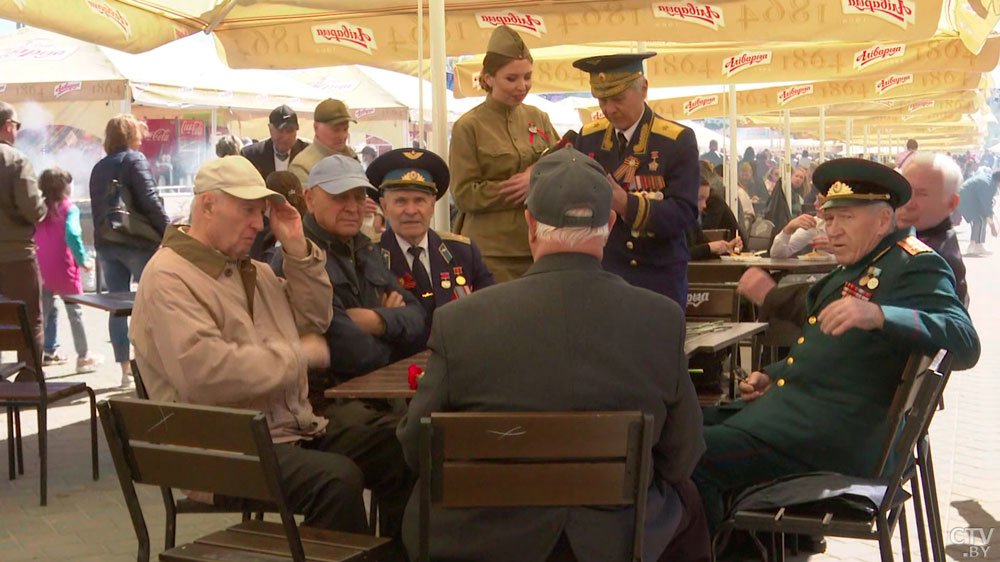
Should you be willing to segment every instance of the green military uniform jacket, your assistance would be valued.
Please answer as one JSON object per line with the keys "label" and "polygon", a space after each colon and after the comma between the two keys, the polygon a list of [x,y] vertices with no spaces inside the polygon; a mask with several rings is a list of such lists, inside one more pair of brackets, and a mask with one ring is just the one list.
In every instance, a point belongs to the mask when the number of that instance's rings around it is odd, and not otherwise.
{"label": "green military uniform jacket", "polygon": [[[911,351],[933,352],[940,348],[948,349],[957,364],[974,365],[980,354],[979,338],[964,307],[955,292],[953,274],[944,260],[914,236],[910,228],[886,236],[872,252],[853,265],[839,267],[812,286],[806,298],[807,318],[800,337],[786,359],[763,368],[773,382],[765,394],[723,422],[767,443],[778,451],[818,469],[863,476],[872,474],[886,436],[888,411],[901,374]],[[821,332],[818,314],[828,305],[841,298],[848,282],[861,286],[882,309],[885,319],[883,328],[872,331],[852,329],[837,337]]]}
{"label": "green military uniform jacket", "polygon": [[321,159],[336,154],[342,154],[351,158],[357,159],[357,155],[349,146],[345,146],[340,152],[334,152],[318,141],[314,141],[310,145],[297,154],[289,165],[288,170],[292,172],[301,182],[303,189],[308,189],[310,186],[308,181],[308,177],[311,170]]}
{"label": "green military uniform jacket", "polygon": [[558,142],[559,138],[546,113],[532,106],[522,104],[511,107],[488,96],[485,101],[459,118],[453,127],[450,149],[451,192],[461,215],[453,230],[472,239],[486,257],[529,257],[527,226],[524,216],[525,203],[508,203],[498,192],[499,184],[513,175],[523,171],[536,162],[544,151]]}

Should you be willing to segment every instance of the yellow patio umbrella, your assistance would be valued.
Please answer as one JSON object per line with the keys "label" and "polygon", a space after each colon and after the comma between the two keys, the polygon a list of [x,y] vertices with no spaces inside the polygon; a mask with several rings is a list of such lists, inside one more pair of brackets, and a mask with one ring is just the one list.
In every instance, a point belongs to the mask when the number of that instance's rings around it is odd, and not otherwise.
{"label": "yellow patio umbrella", "polygon": [[[651,87],[682,86],[820,80],[870,77],[875,81],[876,95],[913,82],[915,73],[935,71],[986,72],[995,68],[1000,57],[1000,36],[990,37],[978,55],[971,54],[956,35],[890,45],[878,45],[868,42],[804,43],[771,43],[754,46],[728,44],[672,45],[646,43],[646,49],[659,55],[647,60],[647,77]],[[533,50],[532,90],[536,92],[589,91],[589,76],[571,65],[580,57],[631,52],[635,44],[619,43],[608,45],[577,45]],[[481,69],[481,57],[460,61],[455,67],[455,97],[483,95],[478,85],[478,74]]]}

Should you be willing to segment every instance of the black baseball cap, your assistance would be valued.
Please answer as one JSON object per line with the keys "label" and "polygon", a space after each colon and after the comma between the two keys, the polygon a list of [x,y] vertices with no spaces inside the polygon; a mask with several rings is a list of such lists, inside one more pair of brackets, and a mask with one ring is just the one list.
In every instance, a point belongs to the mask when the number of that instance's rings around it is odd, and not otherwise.
{"label": "black baseball cap", "polygon": [[[533,217],[540,222],[555,227],[600,227],[608,224],[612,200],[611,186],[602,167],[595,160],[571,147],[567,147],[540,158],[532,168],[530,176],[530,189],[526,204]],[[582,217],[569,211],[581,209],[591,210]]]}
{"label": "black baseball cap", "polygon": [[299,126],[296,113],[292,108],[284,104],[277,107],[270,113],[269,122],[278,129],[291,129],[298,130]]}

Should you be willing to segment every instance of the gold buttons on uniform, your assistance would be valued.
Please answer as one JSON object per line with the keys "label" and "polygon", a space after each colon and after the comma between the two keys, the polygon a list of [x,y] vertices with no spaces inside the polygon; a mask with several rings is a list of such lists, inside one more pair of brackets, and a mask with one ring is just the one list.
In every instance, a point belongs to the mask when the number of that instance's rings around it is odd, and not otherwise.
{"label": "gold buttons on uniform", "polygon": [[785,384],[785,379],[781,378],[776,381],[776,385],[779,387],[783,387]]}
{"label": "gold buttons on uniform", "polygon": [[804,343],[805,339],[804,337],[799,337],[797,341],[797,343],[801,345],[802,344]]}
{"label": "gold buttons on uniform", "polygon": [[638,264],[638,262],[634,259],[633,259],[629,262],[630,266],[637,266]]}
{"label": "gold buttons on uniform", "polygon": [[808,319],[808,323],[811,324],[811,325],[816,323],[817,322],[817,318],[814,316],[810,316]]}
{"label": "gold buttons on uniform", "polygon": [[631,241],[627,241],[626,246],[627,249],[632,250],[634,247],[634,243]]}
{"label": "gold buttons on uniform", "polygon": [[792,365],[794,362],[794,357],[789,357],[785,360],[788,365]]}

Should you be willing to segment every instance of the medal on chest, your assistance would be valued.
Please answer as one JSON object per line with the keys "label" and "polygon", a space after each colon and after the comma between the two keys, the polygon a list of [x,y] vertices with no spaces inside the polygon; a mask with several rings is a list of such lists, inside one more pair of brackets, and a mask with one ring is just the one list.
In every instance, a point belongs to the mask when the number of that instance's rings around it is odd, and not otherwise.
{"label": "medal on chest", "polygon": [[648,165],[648,169],[653,172],[657,171],[659,166],[658,159],[659,155],[659,151],[655,150],[650,152],[650,161]]}
{"label": "medal on chest", "polygon": [[546,133],[536,126],[531,122],[528,123],[529,140],[529,144],[534,145],[535,135],[540,135],[548,143],[549,139]]}
{"label": "medal on chest", "polygon": [[451,288],[452,284],[450,277],[450,272],[441,272],[440,277],[440,284],[443,289],[447,289]]}
{"label": "medal on chest", "polygon": [[639,159],[632,154],[624,159],[621,165],[617,168],[613,174],[614,178],[624,185],[626,184],[631,187],[634,182],[637,171],[640,165]]}

